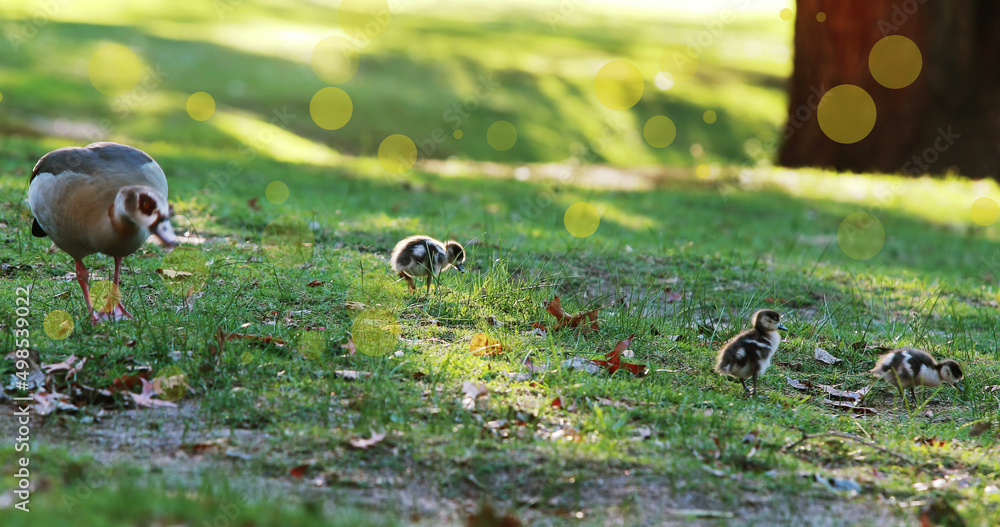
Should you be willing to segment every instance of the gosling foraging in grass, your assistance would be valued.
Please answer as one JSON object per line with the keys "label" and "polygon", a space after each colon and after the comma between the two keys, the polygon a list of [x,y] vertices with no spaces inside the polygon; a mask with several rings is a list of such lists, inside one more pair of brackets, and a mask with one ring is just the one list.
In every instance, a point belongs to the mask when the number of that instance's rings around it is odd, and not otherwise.
{"label": "gosling foraging in grass", "polygon": [[780,321],[780,314],[775,311],[764,309],[756,312],[752,318],[753,328],[740,333],[728,342],[720,349],[714,370],[718,373],[739,379],[745,390],[750,393],[745,379],[752,378],[753,384],[753,396],[757,395],[758,390],[757,381],[759,376],[763,375],[770,366],[771,360],[781,341],[778,330],[788,330]]}
{"label": "gosling foraging in grass", "polygon": [[916,401],[915,386],[939,387],[942,382],[952,385],[960,391],[964,391],[960,383],[964,376],[962,369],[956,361],[948,359],[938,362],[926,351],[910,348],[902,348],[891,351],[880,357],[871,372],[887,381],[898,389],[902,398],[905,389],[909,389],[914,401]]}
{"label": "gosling foraging in grass", "polygon": [[430,237],[421,235],[414,235],[406,238],[397,243],[391,254],[390,260],[391,268],[407,281],[411,292],[415,291],[414,277],[426,277],[426,282],[428,293],[433,278],[453,266],[461,272],[465,272],[463,265],[466,258],[463,246],[455,241],[442,242]]}

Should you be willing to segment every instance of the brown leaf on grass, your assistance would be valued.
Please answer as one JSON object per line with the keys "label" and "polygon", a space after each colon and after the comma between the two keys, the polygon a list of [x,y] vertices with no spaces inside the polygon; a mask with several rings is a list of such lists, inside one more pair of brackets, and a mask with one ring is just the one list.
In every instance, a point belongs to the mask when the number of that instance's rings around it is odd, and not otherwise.
{"label": "brown leaf on grass", "polygon": [[929,438],[925,437],[915,437],[914,442],[921,445],[939,448],[943,448],[946,444],[946,440],[941,439],[935,436]]}
{"label": "brown leaf on grass", "polygon": [[377,433],[372,430],[370,438],[364,438],[358,437],[349,439],[348,442],[351,447],[358,449],[367,449],[379,443],[384,440],[387,434],[385,432]]}
{"label": "brown leaf on grass", "polygon": [[470,351],[473,355],[484,356],[496,356],[503,353],[503,348],[501,344],[498,340],[483,333],[479,333],[474,336],[470,344]]}
{"label": "brown leaf on grass", "polygon": [[978,422],[973,425],[969,433],[970,437],[976,437],[982,434],[991,429],[992,425],[991,421],[987,420]]}
{"label": "brown leaf on grass", "polygon": [[131,392],[125,392],[130,396],[131,396],[136,405],[142,407],[176,407],[176,403],[151,398],[157,394],[154,388],[154,384],[143,378],[139,378],[142,384],[142,391],[139,395]]}
{"label": "brown leaf on grass", "polygon": [[842,361],[842,359],[835,357],[827,351],[817,346],[814,353],[814,357],[821,362],[829,365],[833,365],[838,363]]}
{"label": "brown leaf on grass", "polygon": [[226,453],[229,445],[229,439],[224,437],[190,444],[182,444],[179,449],[190,455],[200,455],[211,454],[222,455]]}
{"label": "brown leaf on grass", "polygon": [[152,369],[148,366],[140,366],[132,370],[137,373],[131,374],[124,374],[112,381],[112,385],[115,390],[124,391],[129,391],[133,388],[141,385],[141,381],[149,379],[152,374]]}
{"label": "brown leaf on grass", "polygon": [[551,403],[550,406],[553,408],[562,408],[563,406],[563,401],[561,397],[556,397]]}
{"label": "brown leaf on grass", "polygon": [[523,364],[529,373],[533,374],[544,373],[546,370],[547,366],[536,366],[533,362],[530,356],[525,358]]}
{"label": "brown leaf on grass", "polygon": [[470,514],[466,519],[465,523],[466,527],[521,527],[522,523],[513,515],[509,513],[500,517],[494,510],[491,505],[487,503],[482,505],[477,513]]}
{"label": "brown leaf on grass", "polygon": [[236,333],[231,333],[226,336],[225,340],[229,340],[240,339],[249,340],[253,342],[259,342],[264,345],[271,344],[281,347],[285,346],[287,344],[283,339],[267,335],[262,336]]}
{"label": "brown leaf on grass", "polygon": [[312,280],[307,284],[307,287],[317,287],[321,286],[326,283],[324,281],[316,280]]}
{"label": "brown leaf on grass", "polygon": [[607,368],[610,373],[614,373],[623,368],[635,375],[640,377],[645,375],[646,371],[645,365],[627,363],[621,360],[622,352],[626,350],[631,344],[635,336],[634,334],[619,342],[615,349],[611,352],[605,355],[605,360],[591,360],[595,364]]}
{"label": "brown leaf on grass", "polygon": [[250,199],[247,202],[248,207],[256,211],[260,211],[261,209],[260,205],[258,203],[258,197],[254,197]]}
{"label": "brown leaf on grass", "polygon": [[289,474],[293,477],[297,479],[302,479],[311,465],[309,464],[302,464],[289,469]]}
{"label": "brown leaf on grass", "polygon": [[792,387],[798,390],[805,391],[815,387],[810,381],[801,382],[786,376],[787,383]]}
{"label": "brown leaf on grass", "polygon": [[857,406],[850,402],[838,401],[828,398],[826,398],[822,401],[827,405],[837,409],[849,411],[860,414],[865,414],[876,415],[880,412],[872,408]]}
{"label": "brown leaf on grass", "polygon": [[816,385],[827,394],[830,399],[851,402],[855,404],[860,403],[863,399],[869,388],[869,387],[856,391],[851,391],[841,390],[829,385]]}
{"label": "brown leaf on grass", "polygon": [[342,344],[341,347],[346,350],[349,356],[355,356],[357,353],[357,349],[355,344],[353,340],[353,336],[348,332],[348,340],[346,344]]}
{"label": "brown leaf on grass", "polygon": [[41,367],[46,374],[50,374],[55,371],[63,370],[67,370],[64,380],[79,372],[86,363],[88,359],[85,357],[81,359],[72,354],[61,362],[50,364],[42,364]]}
{"label": "brown leaf on grass", "polygon": [[367,309],[367,305],[361,302],[351,301],[346,301],[344,304],[344,309],[353,310],[357,310],[359,311]]}
{"label": "brown leaf on grass", "polygon": [[[557,322],[551,329],[551,331],[557,331],[566,327],[577,329],[581,335],[585,335],[593,331],[599,331],[598,312],[613,305],[618,301],[613,301],[610,303],[591,310],[581,312],[571,316],[563,309],[559,296],[555,296],[552,301],[546,302],[546,311],[556,318]],[[536,328],[546,329],[543,325],[539,324]]]}
{"label": "brown leaf on grass", "polygon": [[188,277],[192,277],[195,275],[191,272],[187,271],[180,271],[173,269],[168,269],[158,268],[154,271],[169,280],[187,279]]}
{"label": "brown leaf on grass", "polygon": [[69,395],[62,393],[43,391],[32,395],[34,402],[33,409],[35,414],[44,416],[59,410],[70,411],[74,411],[79,410],[77,406],[73,404]]}

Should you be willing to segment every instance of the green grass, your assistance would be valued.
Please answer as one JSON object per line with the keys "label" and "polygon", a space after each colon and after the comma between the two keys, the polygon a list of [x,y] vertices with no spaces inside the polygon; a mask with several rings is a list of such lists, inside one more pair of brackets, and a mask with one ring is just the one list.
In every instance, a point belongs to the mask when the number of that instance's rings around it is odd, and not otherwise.
{"label": "green grass", "polygon": [[[997,186],[954,177],[938,180],[725,167],[702,180],[688,167],[645,177],[631,165],[749,164],[745,140],[775,138],[782,111],[781,65],[732,58],[721,44],[705,51],[701,76],[668,92],[656,92],[649,75],[640,106],[615,116],[592,96],[592,69],[613,58],[631,59],[645,72],[669,33],[581,13],[551,32],[542,12],[498,11],[475,15],[488,21],[472,30],[468,13],[403,13],[363,52],[358,76],[343,87],[354,97],[355,118],[341,131],[323,132],[308,117],[308,99],[322,85],[308,68],[308,38],[292,50],[236,30],[243,23],[326,35],[316,3],[278,12],[277,4],[250,1],[218,23],[211,12],[146,4],[163,19],[133,8],[86,14],[68,5],[23,51],[0,62],[0,128],[21,135],[0,137],[0,319],[3,349],[12,349],[16,287],[31,285],[32,346],[48,364],[72,354],[90,359],[74,381],[102,389],[137,365],[182,368],[192,389],[173,409],[129,409],[122,400],[33,420],[31,460],[35,471],[31,516],[0,508],[4,525],[80,522],[96,525],[200,524],[243,502],[233,524],[458,524],[482,500],[534,523],[656,523],[679,517],[669,509],[726,511],[740,523],[913,523],[921,505],[942,497],[973,526],[997,522],[997,428],[972,438],[971,424],[1000,417],[997,394],[983,389],[998,383],[997,227],[976,227],[968,211],[975,197],[998,195]],[[37,124],[69,115],[78,123],[114,116],[111,102],[90,87],[83,64],[102,40],[125,41],[171,74],[131,116],[115,120],[111,138],[139,146],[155,157],[168,174],[178,230],[205,241],[169,256],[151,243],[127,262],[122,294],[136,320],[91,327],[67,256],[30,235],[30,213],[24,200],[30,167],[48,149],[82,141],[57,137]],[[858,344],[914,346],[960,361],[967,372],[966,392],[928,390],[926,407],[908,410],[884,382],[864,403],[880,413],[858,419],[823,404],[820,394],[795,391],[784,377],[857,389],[867,386],[877,352]],[[763,306],[781,311],[790,330],[756,400],[711,371],[716,349]],[[476,77],[493,70],[504,86],[463,122],[464,140],[448,140],[401,178],[386,173],[375,158],[380,139],[395,132],[427,138],[449,106],[468,95]],[[447,272],[430,293],[408,294],[384,262],[395,241],[417,231],[467,242],[469,273]],[[857,211],[872,211],[885,227],[886,244],[874,259],[854,260],[842,251],[836,235],[844,218]],[[543,304],[557,294],[570,313],[626,298],[601,312],[601,331],[587,338],[568,332],[532,335],[532,322],[552,322]],[[634,361],[650,366],[649,376],[586,374],[561,366],[570,356],[598,357],[632,333]],[[285,214],[315,223],[313,251],[303,261],[262,239],[268,225]],[[546,177],[543,162],[565,162],[576,144],[590,148],[566,164],[608,162],[622,170],[598,186]],[[789,29],[765,15],[733,24],[725,39],[786,43]],[[643,146],[641,123],[659,111],[675,117],[677,143],[662,151]],[[570,236],[562,221],[566,208],[583,200],[597,206],[601,228],[587,239]],[[383,350],[360,337],[359,313],[397,320],[402,339]],[[184,99],[198,89],[217,94],[218,114],[202,124],[185,116]],[[497,118],[517,124],[516,148],[496,153],[485,142],[485,130]],[[190,270],[204,276],[199,294],[185,307],[186,286],[171,287],[156,269]],[[41,330],[43,317],[54,309],[70,312],[76,327],[66,340],[52,341]],[[297,117],[267,142],[256,139],[272,108],[288,105]],[[491,358],[471,355],[468,343],[479,332],[501,340],[505,353]],[[842,495],[810,479],[815,474],[858,481],[859,496]],[[854,434],[886,450],[826,437],[785,449],[809,432]],[[463,408],[462,384],[485,382],[490,396]],[[3,487],[10,488],[19,454],[0,449]],[[529,381],[511,380],[527,357],[548,368]],[[277,206],[264,197],[273,180],[287,184],[290,198]],[[284,346],[241,338],[218,344],[218,331],[282,339]],[[348,441],[377,432],[387,437],[366,451],[352,448]],[[95,279],[108,277],[111,261],[104,256],[88,258]],[[345,356],[349,331],[363,352],[374,347],[390,354]],[[818,345],[844,361],[829,367],[812,359]],[[225,447],[194,455],[190,446],[219,437]],[[554,55],[575,66],[562,70],[532,61]],[[18,19],[32,10],[4,3],[0,15]],[[699,24],[664,19],[681,36]],[[16,436],[12,418],[0,419],[2,437]],[[706,108],[720,112],[715,126],[700,121]],[[368,371],[369,377],[347,380],[337,370]],[[527,162],[529,179],[505,176]],[[69,510],[62,497],[86,495]],[[599,144],[604,126],[617,133]],[[742,441],[753,430],[761,445]],[[303,479],[289,472],[306,464]],[[4,361],[0,378],[15,371]]]}

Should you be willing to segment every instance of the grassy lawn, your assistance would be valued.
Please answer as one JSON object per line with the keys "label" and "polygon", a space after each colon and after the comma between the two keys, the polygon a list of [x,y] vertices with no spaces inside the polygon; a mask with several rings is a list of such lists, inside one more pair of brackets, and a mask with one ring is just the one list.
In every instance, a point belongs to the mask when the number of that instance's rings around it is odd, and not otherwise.
{"label": "grassy lawn", "polygon": [[[663,91],[653,83],[661,48],[703,31],[703,17],[613,18],[582,8],[553,26],[547,6],[467,10],[404,9],[362,51],[356,76],[340,86],[352,97],[354,115],[345,127],[327,132],[310,119],[309,98],[325,85],[310,69],[309,52],[337,21],[335,12],[308,1],[294,6],[260,0],[224,12],[158,2],[102,2],[99,10],[68,2],[16,53],[0,57],[0,325],[3,350],[13,350],[16,288],[31,285],[31,345],[47,365],[75,355],[89,360],[75,376],[53,375],[56,387],[69,393],[74,383],[105,390],[147,366],[153,375],[181,371],[190,387],[171,407],[136,408],[128,396],[76,398],[79,409],[33,417],[31,514],[13,509],[18,458],[13,402],[0,407],[0,518],[4,525],[460,525],[486,501],[530,524],[916,524],[922,508],[940,523],[951,509],[972,526],[1000,522],[997,420],[1000,416],[998,332],[999,228],[975,225],[969,207],[978,197],[1000,195],[996,184],[953,177],[937,180],[773,169],[752,153],[780,134],[788,63],[775,48],[790,42],[790,27],[772,12],[742,13],[702,53],[698,77]],[[121,293],[135,320],[90,326],[69,257],[31,235],[26,183],[35,160],[54,147],[111,139],[142,147],[165,169],[184,245],[168,255],[152,242],[128,260]],[[711,371],[718,347],[764,307],[779,310],[789,330],[755,400]],[[882,349],[911,345],[962,362],[966,389],[925,390],[926,402],[914,408],[868,373]],[[410,294],[385,263],[394,242],[416,232],[466,242],[468,273],[446,272],[430,291]],[[101,95],[87,80],[88,57],[104,42],[123,42],[165,75],[131,103]],[[642,100],[628,112],[608,111],[593,96],[594,73],[615,58],[634,62],[646,79]],[[599,358],[632,334],[633,362],[648,366],[648,375],[589,373],[563,366],[571,357]],[[544,306],[557,295],[570,314],[603,306],[597,333],[534,332],[533,322],[554,323]],[[380,141],[390,134],[407,134],[421,150],[416,167],[399,176],[385,171],[377,160]],[[838,242],[840,223],[856,212],[874,213],[885,230],[885,243],[873,258],[853,259],[879,239],[870,229]],[[853,391],[873,384],[859,413],[832,407],[820,389],[798,390],[786,378]],[[597,233],[580,239],[566,231],[564,212],[578,201],[593,204],[601,215]],[[679,133],[669,148],[654,149],[643,140],[643,123],[657,113],[671,116]],[[483,75],[500,84],[455,126],[448,110],[472,96]],[[512,122],[519,132],[513,148],[500,152],[488,145],[487,130],[497,119]],[[213,94],[215,115],[202,123],[187,116],[184,101],[196,90]],[[66,310],[75,322],[70,336],[54,341],[41,330],[46,314]],[[4,2],[0,21],[19,28],[36,10],[30,2]],[[480,332],[500,341],[503,350],[493,357],[471,354],[470,342]],[[112,261],[90,256],[92,280],[108,279]],[[818,346],[843,360],[830,366],[813,358]],[[484,386],[485,397],[466,397],[467,383]],[[6,385],[15,363],[2,361],[0,377]],[[993,422],[993,429],[973,435],[977,422]],[[192,273],[181,282],[158,270]]]}

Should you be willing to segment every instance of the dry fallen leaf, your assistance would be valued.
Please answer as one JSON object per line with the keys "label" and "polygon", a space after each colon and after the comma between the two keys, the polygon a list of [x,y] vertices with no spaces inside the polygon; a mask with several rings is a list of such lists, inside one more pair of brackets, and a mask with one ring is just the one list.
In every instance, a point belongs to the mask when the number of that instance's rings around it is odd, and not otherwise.
{"label": "dry fallen leaf", "polygon": [[169,401],[165,401],[157,399],[152,399],[153,396],[157,395],[153,384],[145,379],[140,377],[140,380],[142,384],[142,391],[139,395],[131,392],[126,392],[133,400],[137,406],[154,407],[176,407],[175,403]]}
{"label": "dry fallen leaf", "polygon": [[75,411],[79,409],[73,404],[69,395],[63,393],[49,392],[44,391],[31,395],[35,403],[33,407],[34,413],[38,415],[48,415],[58,410],[71,411]]}
{"label": "dry fallen leaf", "polygon": [[165,278],[173,280],[183,278],[192,277],[195,275],[188,271],[180,271],[172,269],[167,269],[157,268],[156,272],[161,275]]}
{"label": "dry fallen leaf", "polygon": [[488,504],[482,504],[478,513],[470,514],[466,519],[465,527],[521,527],[522,524],[516,517],[509,513],[501,517],[493,510],[492,506]]}
{"label": "dry fallen leaf", "polygon": [[317,287],[322,286],[325,282],[318,280],[311,280],[307,285],[307,287]]}
{"label": "dry fallen leaf", "polygon": [[822,401],[827,405],[838,409],[851,411],[855,413],[876,415],[879,412],[872,408],[857,406],[851,402],[837,401],[827,398]]}
{"label": "dry fallen leaf", "polygon": [[[557,331],[566,327],[575,328],[583,335],[599,330],[598,313],[600,310],[614,305],[615,301],[591,310],[581,312],[571,316],[562,308],[559,296],[555,296],[552,301],[546,303],[546,311],[556,318],[557,322],[551,329],[551,331]],[[539,323],[535,323],[534,328],[546,330],[545,326]]]}
{"label": "dry fallen leaf", "polygon": [[295,478],[301,479],[305,476],[306,472],[310,466],[309,464],[299,465],[294,467],[289,470],[290,475]]}
{"label": "dry fallen leaf", "polygon": [[348,340],[346,344],[342,344],[341,347],[346,350],[349,356],[355,356],[357,353],[357,349],[352,336],[349,332],[348,334]]}
{"label": "dry fallen leaf", "polygon": [[348,440],[349,445],[358,449],[366,449],[379,443],[386,438],[386,432],[377,433],[373,431],[371,433],[371,437],[367,439],[358,437],[359,438],[352,438]]}
{"label": "dry fallen leaf", "polygon": [[286,342],[282,339],[267,335],[262,336],[245,334],[231,333],[226,336],[225,340],[243,339],[252,341],[259,342],[265,345],[274,343],[277,346],[282,347],[286,345]]}
{"label": "dry fallen leaf", "polygon": [[476,408],[475,400],[481,397],[488,397],[488,389],[486,385],[481,383],[477,383],[473,381],[464,381],[462,387],[463,397],[461,402],[463,407],[468,410],[472,410]]}
{"label": "dry fallen leaf", "polygon": [[986,420],[988,421],[981,421],[974,424],[970,431],[969,435],[972,437],[976,437],[982,434],[991,429],[992,425],[992,421]]}
{"label": "dry fallen leaf", "polygon": [[817,347],[814,354],[815,358],[821,362],[829,365],[833,365],[838,363],[843,360],[835,357],[827,351],[819,347]]}
{"label": "dry fallen leaf", "polygon": [[814,385],[808,381],[802,382],[799,381],[786,376],[787,383],[792,387],[798,390],[806,391],[807,390],[814,387]]}
{"label": "dry fallen leaf", "polygon": [[495,356],[500,354],[503,352],[503,348],[500,342],[496,339],[482,333],[474,335],[470,344],[470,352],[475,355]]}
{"label": "dry fallen leaf", "polygon": [[224,437],[192,444],[183,444],[178,448],[190,455],[218,454],[225,454],[229,444],[229,439]]}

